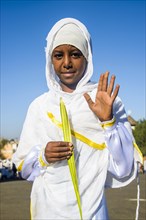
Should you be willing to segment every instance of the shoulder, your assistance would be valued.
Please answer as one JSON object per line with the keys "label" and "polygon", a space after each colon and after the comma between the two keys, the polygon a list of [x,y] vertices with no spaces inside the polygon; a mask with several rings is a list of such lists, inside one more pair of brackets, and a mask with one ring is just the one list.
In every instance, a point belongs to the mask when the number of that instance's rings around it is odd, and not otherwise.
{"label": "shoulder", "polygon": [[49,92],[45,92],[47,93],[44,93],[33,100],[30,104],[28,109],[31,110],[35,109],[36,111],[36,109],[41,107],[43,104],[44,103],[45,103],[48,98],[49,94]]}

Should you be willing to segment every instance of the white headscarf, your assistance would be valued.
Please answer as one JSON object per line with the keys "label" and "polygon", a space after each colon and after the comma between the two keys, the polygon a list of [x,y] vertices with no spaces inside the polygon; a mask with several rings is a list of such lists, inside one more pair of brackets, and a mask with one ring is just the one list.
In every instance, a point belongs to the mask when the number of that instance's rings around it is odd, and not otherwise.
{"label": "white headscarf", "polygon": [[[54,48],[59,45],[64,44],[69,44],[69,43],[74,46],[81,50],[81,51],[86,58],[88,62],[87,63],[87,67],[83,77],[78,83],[76,89],[73,93],[69,93],[68,96],[73,96],[74,94],[87,92],[91,90],[97,86],[97,85],[89,83],[90,80],[93,73],[92,51],[92,48],[90,35],[87,29],[84,24],[83,24],[79,21],[73,18],[65,18],[60,20],[52,27],[52,28],[48,34],[47,39],[46,37],[47,42],[46,51],[46,73],[47,83],[50,90],[56,91],[58,95],[64,93],[61,88],[59,82],[59,80],[55,73],[51,58],[51,55]],[[78,43],[77,41],[78,35],[81,40],[78,39]],[[71,37],[71,31],[73,36],[75,37]],[[64,30],[65,32],[67,34],[64,34]]]}
{"label": "white headscarf", "polygon": [[75,24],[71,23],[64,25],[57,33],[54,40],[52,50],[53,52],[53,49],[60,45],[67,44],[74,46],[80,50],[86,59],[87,61],[88,59],[88,46],[87,41],[83,33],[79,27]]}

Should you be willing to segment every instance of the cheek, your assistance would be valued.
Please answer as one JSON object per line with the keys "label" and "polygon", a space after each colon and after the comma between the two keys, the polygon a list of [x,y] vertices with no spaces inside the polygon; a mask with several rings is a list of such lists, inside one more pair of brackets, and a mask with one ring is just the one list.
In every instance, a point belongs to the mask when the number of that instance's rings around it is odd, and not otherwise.
{"label": "cheek", "polygon": [[60,68],[60,64],[59,66],[58,62],[53,62],[52,61],[55,72],[58,72]]}
{"label": "cheek", "polygon": [[83,62],[79,67],[79,72],[83,74],[85,72],[87,64],[87,62]]}

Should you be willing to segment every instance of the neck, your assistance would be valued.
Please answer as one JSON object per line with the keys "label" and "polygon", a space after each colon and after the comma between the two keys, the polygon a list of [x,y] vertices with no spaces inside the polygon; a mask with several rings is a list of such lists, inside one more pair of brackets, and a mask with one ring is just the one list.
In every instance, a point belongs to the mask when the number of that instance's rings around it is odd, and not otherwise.
{"label": "neck", "polygon": [[60,84],[63,91],[68,93],[72,93],[76,88],[76,87],[75,83],[74,85],[67,85],[61,82]]}

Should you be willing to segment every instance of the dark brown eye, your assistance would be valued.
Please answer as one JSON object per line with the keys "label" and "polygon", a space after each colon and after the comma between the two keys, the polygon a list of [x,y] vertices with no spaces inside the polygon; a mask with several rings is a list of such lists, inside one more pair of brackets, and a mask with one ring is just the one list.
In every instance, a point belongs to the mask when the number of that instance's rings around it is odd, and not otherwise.
{"label": "dark brown eye", "polygon": [[75,51],[71,53],[71,56],[74,58],[81,58],[79,57],[83,56],[81,52],[79,51]]}
{"label": "dark brown eye", "polygon": [[57,59],[61,59],[63,56],[63,54],[59,52],[57,52],[53,54],[53,57]]}

